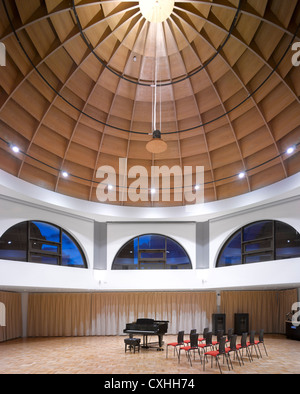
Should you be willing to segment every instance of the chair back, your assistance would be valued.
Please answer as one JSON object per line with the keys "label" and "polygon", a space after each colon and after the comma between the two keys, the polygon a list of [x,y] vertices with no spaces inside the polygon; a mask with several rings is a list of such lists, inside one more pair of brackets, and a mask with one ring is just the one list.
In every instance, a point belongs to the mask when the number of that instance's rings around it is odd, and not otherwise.
{"label": "chair back", "polygon": [[229,330],[228,328],[228,332],[227,336],[228,340],[230,340],[232,335],[233,335],[233,331],[234,331],[231,327]]}
{"label": "chair back", "polygon": [[241,342],[241,346],[242,348],[246,348],[247,346],[247,339],[248,333],[242,333]]}
{"label": "chair back", "polygon": [[265,330],[261,329],[259,335],[259,342],[263,342],[264,340],[264,331]]}
{"label": "chair back", "polygon": [[179,331],[178,334],[177,339],[177,343],[182,344],[184,341],[184,331]]}
{"label": "chair back", "polygon": [[204,328],[203,334],[203,338],[206,339],[206,336],[209,331],[209,328]]}
{"label": "chair back", "polygon": [[224,337],[220,338],[219,345],[219,354],[224,354],[226,353],[225,350],[226,337],[222,336]]}
{"label": "chair back", "polygon": [[250,334],[250,344],[253,345],[255,344],[255,331],[251,331]]}
{"label": "chair back", "polygon": [[220,340],[224,335],[224,330],[218,330],[217,333],[217,341],[220,342]]}
{"label": "chair back", "polygon": [[212,345],[212,332],[208,332],[206,335],[205,341],[206,343],[206,345]]}
{"label": "chair back", "polygon": [[195,333],[198,331],[195,329],[191,329],[190,334],[190,335]]}
{"label": "chair back", "polygon": [[237,335],[231,335],[230,342],[230,348],[233,352],[234,350],[235,352],[236,348]]}
{"label": "chair back", "polygon": [[190,344],[191,348],[198,348],[198,335],[199,337],[198,333],[191,333],[190,336]]}

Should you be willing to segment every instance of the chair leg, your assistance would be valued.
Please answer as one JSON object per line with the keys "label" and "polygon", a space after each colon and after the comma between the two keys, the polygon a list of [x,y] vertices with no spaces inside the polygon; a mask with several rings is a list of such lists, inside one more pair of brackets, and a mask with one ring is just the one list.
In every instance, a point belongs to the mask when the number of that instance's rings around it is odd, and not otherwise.
{"label": "chair leg", "polygon": [[[242,355],[240,354],[239,353],[239,358],[241,361],[244,366],[243,355],[242,353]],[[237,355],[240,351],[239,349],[237,352]]]}
{"label": "chair leg", "polygon": [[254,345],[256,346],[259,352],[261,359],[262,357],[262,355],[259,347],[258,344]]}
{"label": "chair leg", "polygon": [[268,352],[267,354],[266,348],[264,342],[261,343],[263,344],[266,355],[268,358]]}
{"label": "chair leg", "polygon": [[230,353],[228,353],[227,356],[224,356],[227,358],[227,362],[229,370],[230,370],[228,362],[228,358],[229,359],[232,371],[233,369],[233,365],[231,360]]}
{"label": "chair leg", "polygon": [[246,347],[246,352],[248,356],[250,362],[254,361],[253,360],[252,357],[250,353],[250,351],[248,347]]}
{"label": "chair leg", "polygon": [[186,354],[190,364],[191,367],[192,365],[192,358],[189,350],[188,352],[187,350]]}
{"label": "chair leg", "polygon": [[220,357],[216,356],[216,360],[221,374],[222,374],[222,370],[219,362],[219,358]]}
{"label": "chair leg", "polygon": [[238,351],[235,351],[234,354],[236,354],[240,367],[241,365],[241,363],[240,358],[238,354]]}
{"label": "chair leg", "polygon": [[259,358],[259,357],[255,344],[251,346],[251,350],[254,346],[254,349],[256,353],[258,360]]}

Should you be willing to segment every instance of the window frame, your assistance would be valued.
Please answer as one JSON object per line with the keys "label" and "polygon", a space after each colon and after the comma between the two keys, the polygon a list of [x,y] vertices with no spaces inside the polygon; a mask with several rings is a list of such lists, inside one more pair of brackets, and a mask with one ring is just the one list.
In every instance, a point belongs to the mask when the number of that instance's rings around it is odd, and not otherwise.
{"label": "window frame", "polygon": [[[215,267],[218,268],[223,268],[233,266],[253,264],[264,262],[274,261],[278,260],[276,253],[277,248],[276,241],[276,231],[277,223],[281,223],[294,229],[300,236],[299,232],[292,226],[282,221],[278,220],[264,219],[266,220],[258,220],[243,226],[233,233],[224,243],[218,254]],[[237,264],[219,265],[224,252],[226,248],[235,238],[241,232],[241,242],[240,246],[241,256],[241,263]],[[257,223],[261,223],[264,222],[271,222],[272,227],[271,231],[271,235],[260,237],[246,241],[244,239],[244,232],[246,228],[256,224]],[[270,241],[270,247],[265,247],[249,251],[245,251],[245,246],[261,242],[263,241]],[[263,255],[264,254],[271,253],[271,259],[262,261],[252,262],[247,263],[246,261],[247,257]],[[298,256],[286,258],[297,258]]]}
{"label": "window frame", "polygon": [[[117,258],[123,249],[132,242],[137,239],[137,264],[128,265],[135,268],[127,268],[127,270],[147,270],[152,268],[143,268],[142,265],[153,262],[154,263],[158,262],[162,264],[164,268],[155,268],[158,270],[163,270],[176,269],[174,268],[170,268],[167,261],[167,257],[168,250],[167,241],[170,240],[180,247],[184,251],[185,255],[188,259],[189,263],[187,263],[188,267],[182,268],[175,268],[177,269],[192,270],[193,268],[192,262],[190,257],[185,248],[177,241],[170,237],[163,234],[155,233],[143,233],[132,238],[122,245],[119,249],[114,258],[111,266],[111,270],[117,270],[121,271],[126,269],[124,268],[114,268],[114,265],[118,266],[119,264],[116,263]],[[165,249],[150,249],[140,248],[140,238],[145,236],[159,236],[164,238]],[[141,253],[163,253],[163,258],[141,258]],[[178,267],[181,265],[177,264]],[[172,264],[175,266],[176,264]]]}
{"label": "window frame", "polygon": [[[27,227],[27,240],[26,261],[21,261],[34,264],[39,264],[68,267],[86,269],[88,268],[87,260],[84,252],[74,237],[67,231],[61,227],[55,224],[51,223],[47,221],[39,220],[28,220],[30,221],[20,222],[9,228],[3,233],[0,239],[11,229],[16,226],[26,223]],[[74,244],[78,250],[82,258],[83,266],[69,265],[63,265],[63,234],[64,232]],[[50,241],[40,238],[31,235],[31,226],[34,222],[41,223],[54,227],[59,231],[59,242],[54,241]],[[52,257],[57,259],[58,264],[38,263],[32,260],[32,255],[39,256]],[[35,248],[32,246],[32,242],[39,243],[45,245],[53,246],[57,247],[57,252],[44,250]],[[19,261],[15,260],[9,259],[11,261]]]}

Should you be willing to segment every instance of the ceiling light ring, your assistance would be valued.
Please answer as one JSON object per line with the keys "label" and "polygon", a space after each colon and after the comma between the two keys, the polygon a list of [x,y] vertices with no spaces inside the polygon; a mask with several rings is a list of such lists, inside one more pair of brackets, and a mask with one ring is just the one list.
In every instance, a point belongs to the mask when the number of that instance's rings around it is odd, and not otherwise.
{"label": "ceiling light ring", "polygon": [[[203,184],[192,185],[193,188],[214,184],[220,182],[238,177],[243,180],[252,171],[262,167],[281,157],[287,155],[287,150],[266,161],[243,172],[244,176],[240,178],[240,173],[235,174],[215,180],[211,181],[204,182]],[[20,153],[29,158],[45,166],[50,169],[55,170],[59,173],[62,173],[61,169],[58,169],[46,163],[19,149],[19,153]],[[75,175],[76,174],[67,173],[69,177],[73,177],[73,178],[93,183],[94,184],[101,184],[102,182],[89,179]],[[110,185],[108,185],[108,187],[124,189],[130,190],[131,186]],[[0,136],[0,140],[11,148],[14,144],[10,143]],[[291,146],[296,149],[292,152],[294,153],[300,146],[300,141]],[[181,188],[179,187],[172,187],[168,188],[159,188],[159,190],[173,190]]]}

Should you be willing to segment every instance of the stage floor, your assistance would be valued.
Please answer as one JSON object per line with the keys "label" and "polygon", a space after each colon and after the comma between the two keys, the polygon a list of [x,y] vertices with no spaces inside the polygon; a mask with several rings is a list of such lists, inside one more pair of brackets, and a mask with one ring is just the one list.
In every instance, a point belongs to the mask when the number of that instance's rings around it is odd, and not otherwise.
{"label": "stage floor", "polygon": [[[141,349],[140,353],[125,352],[124,342],[125,336],[114,337],[107,336],[105,337],[48,338],[21,339],[0,343],[0,374],[127,374],[203,374],[203,368],[197,356],[191,367],[183,353],[179,365],[177,358],[173,356],[173,351],[170,347],[168,360],[165,351],[160,352],[155,349]],[[262,346],[261,350],[263,358],[257,359],[253,352],[254,361],[250,363],[244,353],[244,366],[240,367],[237,361],[233,361],[234,370],[229,372],[226,363],[222,366],[223,374],[300,374],[300,341],[289,340],[283,335],[265,335],[265,343],[269,357],[266,357]],[[205,374],[219,374],[219,368],[214,364],[212,369],[210,361],[205,368]],[[165,344],[176,340],[176,336],[167,334],[164,338]]]}

